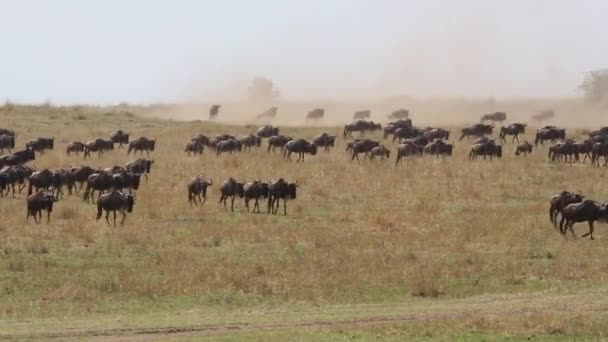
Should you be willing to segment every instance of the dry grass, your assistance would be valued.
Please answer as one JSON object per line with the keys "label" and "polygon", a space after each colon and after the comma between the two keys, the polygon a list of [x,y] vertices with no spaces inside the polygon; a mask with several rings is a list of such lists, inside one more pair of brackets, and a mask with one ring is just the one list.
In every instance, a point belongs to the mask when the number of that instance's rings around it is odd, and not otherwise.
{"label": "dry grass", "polygon": [[[583,165],[554,165],[546,162],[546,147],[534,152],[530,158],[515,159],[512,145],[507,146],[503,160],[467,162],[468,142],[457,142],[455,155],[447,160],[431,158],[407,160],[404,166],[395,168],[393,163],[350,163],[341,138],[335,150],[308,158],[304,164],[288,163],[278,155],[259,151],[219,157],[207,152],[201,157],[187,157],[183,150],[186,141],[195,134],[250,133],[250,129],[199,122],[181,122],[146,119],[108,110],[83,107],[79,113],[67,108],[36,108],[12,106],[10,111],[0,111],[2,125],[16,130],[20,147],[27,139],[39,136],[55,136],[57,148],[32,163],[39,169],[83,164],[84,160],[64,155],[67,142],[105,136],[117,128],[159,139],[150,181],[138,191],[135,208],[123,227],[112,228],[103,221],[95,222],[96,209],[75,195],[58,203],[50,224],[26,224],[24,197],[0,199],[0,285],[0,318],[24,318],[32,316],[76,315],[85,312],[123,312],[153,310],[157,307],[187,307],[200,304],[224,306],[271,305],[278,303],[356,303],[392,301],[413,296],[448,298],[480,294],[547,290],[566,291],[603,284],[608,278],[607,232],[599,225],[596,241],[563,239],[548,223],[547,197],[564,189],[581,191],[589,197],[608,201],[608,184],[602,181],[607,170]],[[217,203],[219,183],[231,176],[241,180],[286,178],[300,182],[299,199],[289,204],[287,217],[247,214],[239,201],[235,213],[226,212]],[[187,203],[186,181],[201,173],[215,180],[206,206],[192,209]],[[133,160],[122,149],[85,163],[107,167]],[[310,138],[324,130],[335,132],[338,128],[292,128],[285,129],[288,135]],[[586,227],[577,225],[579,235]]]}

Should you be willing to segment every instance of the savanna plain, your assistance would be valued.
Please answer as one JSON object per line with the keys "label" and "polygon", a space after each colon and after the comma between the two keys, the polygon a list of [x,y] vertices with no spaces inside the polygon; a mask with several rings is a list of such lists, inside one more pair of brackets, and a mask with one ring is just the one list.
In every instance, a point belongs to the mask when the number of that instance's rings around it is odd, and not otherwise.
{"label": "savanna plain", "polygon": [[[50,223],[26,222],[25,193],[0,200],[0,339],[121,340],[335,340],[358,339],[407,340],[595,340],[608,338],[608,232],[603,224],[596,225],[596,240],[565,238],[551,226],[548,215],[549,197],[563,190],[579,191],[589,198],[608,202],[607,169],[583,164],[550,163],[547,157],[548,145],[538,147],[529,157],[514,157],[515,144],[508,142],[500,159],[467,161],[471,140],[457,141],[452,158],[410,158],[395,168],[396,143],[384,142],[393,152],[390,160],[351,162],[341,135],[331,152],[320,151],[303,163],[289,162],[264,148],[219,157],[207,149],[202,156],[188,157],[183,148],[193,135],[251,134],[261,123],[251,120],[261,110],[251,109],[247,118],[225,107],[216,122],[206,122],[207,112],[167,107],[162,109],[6,105],[0,109],[1,127],[15,129],[19,149],[32,137],[55,137],[55,148],[30,163],[38,169],[75,166],[112,167],[137,158],[118,148],[99,157],[66,156],[67,143],[109,136],[116,129],[157,139],[156,149],[149,158],[155,160],[150,176],[137,192],[133,211],[122,227],[95,220],[96,206],[84,203],[81,192],[56,202]],[[410,107],[415,126],[433,125],[451,129],[453,142],[461,126],[478,121],[480,115],[492,109],[506,109],[510,121],[528,121],[525,139],[533,143],[534,130],[544,124],[528,120],[538,103],[460,102]],[[241,200],[236,202],[234,214],[218,205],[220,183],[231,177],[241,181],[283,179],[299,182],[298,198],[288,203],[288,215],[271,215],[247,213]],[[292,114],[279,111],[275,122],[286,135],[310,139],[323,132],[339,135],[351,112],[306,124],[304,106]],[[558,105],[556,117],[547,123],[567,126],[567,136],[582,139],[586,130],[605,125],[597,111],[572,100]],[[198,174],[213,179],[205,206],[192,208],[187,201],[186,182]],[[375,110],[372,119],[385,122],[386,112]],[[574,225],[578,236],[587,231],[586,223]],[[381,132],[370,136],[382,140]]]}

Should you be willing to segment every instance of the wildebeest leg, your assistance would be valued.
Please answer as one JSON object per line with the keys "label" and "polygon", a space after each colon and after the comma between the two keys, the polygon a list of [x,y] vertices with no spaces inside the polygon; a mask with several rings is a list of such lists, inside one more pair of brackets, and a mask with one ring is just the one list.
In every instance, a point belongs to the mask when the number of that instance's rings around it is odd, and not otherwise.
{"label": "wildebeest leg", "polygon": [[109,219],[110,211],[108,210],[106,210],[106,214],[105,218],[108,225],[110,224]]}
{"label": "wildebeest leg", "polygon": [[38,209],[40,210],[37,210],[38,216],[38,223],[41,223],[42,217],[42,209]]}
{"label": "wildebeest leg", "polygon": [[[559,224],[559,229],[561,234],[565,235],[566,233],[567,228],[567,224],[565,216],[562,215],[562,217]],[[564,227],[564,223],[566,222],[566,227]]]}
{"label": "wildebeest leg", "polygon": [[[574,230],[573,231],[574,220],[567,219],[566,226],[570,231],[573,237],[576,237]],[[566,233],[565,231],[564,234]]]}
{"label": "wildebeest leg", "polygon": [[256,211],[256,207],[257,209],[257,213],[260,213],[259,204],[259,200],[256,196],[254,206],[254,214]]}
{"label": "wildebeest leg", "polygon": [[231,212],[234,212],[234,207],[235,195],[232,195],[231,198]]}
{"label": "wildebeest leg", "polygon": [[284,209],[284,213],[285,217],[287,215],[286,208],[286,203],[287,199],[285,198],[283,199]]}
{"label": "wildebeest leg", "polygon": [[50,221],[51,211],[47,209],[47,223],[51,222]]}
{"label": "wildebeest leg", "polygon": [[272,210],[273,203],[273,199],[272,195],[269,195],[267,202],[267,214],[271,214]]}
{"label": "wildebeest leg", "polygon": [[28,208],[27,209],[26,218],[26,222],[30,221],[29,220],[29,218],[31,210]]}
{"label": "wildebeest leg", "polygon": [[[144,150],[146,151],[147,156],[151,155],[149,154],[149,150],[148,149]],[[143,153],[142,152],[142,154],[143,154]]]}
{"label": "wildebeest leg", "polygon": [[[247,197],[245,197],[245,205],[248,213],[249,211],[250,213],[249,200],[251,200]],[[254,205],[254,209],[255,211],[255,207]]]}
{"label": "wildebeest leg", "polygon": [[585,234],[581,237],[585,237],[589,235],[591,240],[594,240],[593,233],[594,231],[593,220],[589,220],[589,229],[590,229],[588,233]]}
{"label": "wildebeest leg", "polygon": [[125,224],[124,223],[126,218],[126,213],[124,209],[120,209],[122,210],[120,211],[122,215],[121,224],[120,222],[121,226]]}
{"label": "wildebeest leg", "polygon": [[113,226],[116,227],[116,210],[111,211],[113,212]]}

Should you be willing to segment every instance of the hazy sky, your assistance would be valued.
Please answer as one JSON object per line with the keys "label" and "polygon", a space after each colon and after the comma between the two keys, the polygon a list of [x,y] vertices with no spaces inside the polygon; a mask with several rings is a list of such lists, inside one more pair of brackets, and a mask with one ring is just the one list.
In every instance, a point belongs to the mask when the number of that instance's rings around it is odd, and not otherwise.
{"label": "hazy sky", "polygon": [[200,101],[244,97],[249,80],[256,75],[273,78],[285,98],[347,98],[401,95],[426,96],[549,96],[578,95],[576,88],[584,71],[608,66],[608,1],[513,0],[505,1],[475,0],[442,1],[276,0],[209,1],[63,0],[0,0],[0,47],[0,99],[8,98],[15,101],[42,101],[48,99],[56,103],[88,102],[92,103],[173,101],[195,99]]}

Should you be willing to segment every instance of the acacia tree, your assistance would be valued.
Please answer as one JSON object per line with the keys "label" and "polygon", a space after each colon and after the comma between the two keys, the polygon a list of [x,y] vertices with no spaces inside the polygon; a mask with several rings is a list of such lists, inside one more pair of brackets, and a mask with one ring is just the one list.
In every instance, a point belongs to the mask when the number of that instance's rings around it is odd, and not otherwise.
{"label": "acacia tree", "polygon": [[608,69],[600,69],[587,72],[582,83],[579,87],[583,92],[586,100],[594,103],[601,102],[608,99]]}
{"label": "acacia tree", "polygon": [[257,101],[269,101],[277,99],[280,95],[279,91],[275,86],[273,81],[269,79],[261,77],[255,77],[253,80],[251,85],[248,90],[248,96],[250,100]]}

